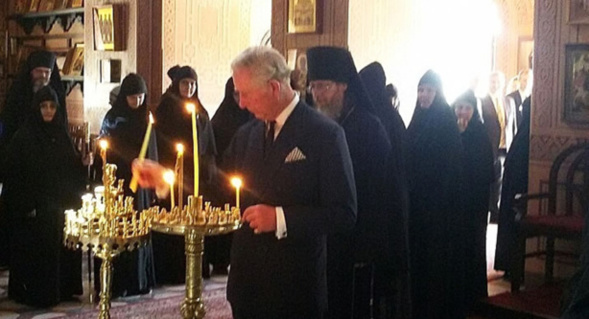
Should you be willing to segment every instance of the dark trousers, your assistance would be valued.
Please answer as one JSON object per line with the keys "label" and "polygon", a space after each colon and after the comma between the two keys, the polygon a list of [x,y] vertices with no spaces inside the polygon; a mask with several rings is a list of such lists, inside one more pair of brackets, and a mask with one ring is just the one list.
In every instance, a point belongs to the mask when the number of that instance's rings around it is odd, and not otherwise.
{"label": "dark trousers", "polygon": [[504,169],[503,165],[505,161],[506,153],[505,149],[501,149],[498,151],[498,155],[494,162],[494,171],[495,175],[494,181],[491,185],[489,207],[490,215],[490,219],[491,223],[498,223],[499,210],[501,198],[500,199]]}
{"label": "dark trousers", "polygon": [[298,312],[296,311],[287,313],[275,314],[269,313],[264,311],[264,309],[257,309],[253,310],[249,309],[242,309],[231,305],[232,313],[234,319],[262,319],[260,318],[269,319],[322,319],[325,317],[321,311],[313,311],[311,310]]}

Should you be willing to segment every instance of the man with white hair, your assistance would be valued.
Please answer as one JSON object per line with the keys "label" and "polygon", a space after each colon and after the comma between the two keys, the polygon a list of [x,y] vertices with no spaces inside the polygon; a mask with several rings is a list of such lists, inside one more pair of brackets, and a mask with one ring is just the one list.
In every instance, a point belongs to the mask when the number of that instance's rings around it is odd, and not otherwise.
{"label": "man with white hair", "polygon": [[326,238],[328,234],[352,229],[356,219],[356,191],[350,156],[343,129],[305,104],[290,86],[290,73],[285,60],[276,50],[268,47],[251,47],[242,52],[232,63],[233,78],[240,107],[249,110],[257,119],[249,122],[239,130],[225,153],[224,166],[243,177],[245,184],[243,203],[243,227],[234,234],[227,294],[235,318],[322,318],[327,307],[326,268]]}

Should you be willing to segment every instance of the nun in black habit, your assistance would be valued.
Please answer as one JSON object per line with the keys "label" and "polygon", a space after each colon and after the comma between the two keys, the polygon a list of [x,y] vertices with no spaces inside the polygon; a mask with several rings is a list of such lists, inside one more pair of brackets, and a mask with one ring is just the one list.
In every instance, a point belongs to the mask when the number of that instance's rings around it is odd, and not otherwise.
{"label": "nun in black habit", "polygon": [[466,247],[465,245],[466,275],[465,282],[467,302],[467,306],[473,306],[478,300],[487,296],[486,234],[488,210],[488,205],[491,184],[494,179],[494,158],[492,146],[485,127],[481,121],[477,108],[477,100],[473,92],[469,90],[457,98],[453,105],[461,135],[464,152],[464,163],[463,167],[464,177],[464,213]]}
{"label": "nun in black habit", "polygon": [[391,216],[390,223],[387,227],[390,231],[391,250],[392,254],[386,261],[386,265],[375,279],[375,284],[386,302],[378,308],[395,318],[410,318],[409,261],[407,229],[408,203],[408,198],[405,171],[406,128],[397,110],[393,105],[392,100],[386,88],[386,78],[384,70],[381,64],[374,61],[359,72],[360,77],[375,109],[377,115],[387,132],[392,148],[390,163],[390,174],[387,185],[391,195],[387,203],[390,207]]}
{"label": "nun in black habit", "polygon": [[[168,76],[172,79],[172,83],[162,97],[156,112],[157,133],[160,163],[165,167],[174,168],[176,157],[176,144],[181,142],[184,146],[184,203],[188,202],[186,197],[194,193],[194,184],[193,148],[191,115],[186,108],[186,104],[191,103],[195,105],[197,113],[198,147],[199,155],[199,194],[215,205],[219,205],[221,201],[215,185],[216,167],[215,163],[216,149],[212,126],[207,112],[202,105],[198,97],[198,79],[195,70],[188,66],[174,66],[168,72]],[[185,282],[185,268],[184,237],[156,233],[153,235],[154,241],[154,251],[156,258],[156,277],[159,284],[177,284]],[[207,240],[205,240],[205,257],[202,264],[206,263]],[[208,275],[208,267],[204,267],[203,274]]]}
{"label": "nun in black habit", "polygon": [[[41,87],[47,85],[51,86],[56,93],[58,98],[60,110],[59,115],[59,119],[65,126],[67,123],[67,116],[65,100],[65,91],[62,85],[58,67],[55,62],[56,59],[53,53],[46,51],[34,51],[29,56],[26,61],[20,69],[7,95],[6,103],[0,113],[0,158],[6,158],[6,149],[12,137],[15,133],[31,115],[36,109],[31,108],[33,95]],[[10,227],[0,203],[0,267],[5,266],[9,260],[9,249],[7,245],[9,236]],[[0,173],[0,183],[4,179]]]}
{"label": "nun in black habit", "polygon": [[418,97],[412,120],[408,128],[408,142],[407,157],[410,202],[409,225],[410,253],[412,288],[413,317],[422,319],[439,318],[457,319],[464,318],[464,293],[463,276],[464,272],[463,215],[463,206],[461,201],[462,159],[463,150],[455,116],[444,98],[440,77],[432,70],[426,72],[419,82],[418,89]]}
{"label": "nun in black habit", "polygon": [[[117,165],[116,178],[124,180],[123,188],[126,196],[133,196],[135,209],[140,212],[150,207],[155,199],[154,195],[152,190],[139,188],[135,194],[128,188],[132,177],[131,163],[134,159],[138,157],[148,124],[147,88],[144,80],[139,74],[131,73],[124,78],[118,95],[112,107],[105,115],[100,132],[100,137],[106,139],[109,144],[107,156],[107,163]],[[113,270],[112,293],[114,297],[142,294],[148,293],[155,285],[155,276],[153,250],[151,243],[132,251],[122,253],[113,261]],[[146,158],[157,161],[157,146],[154,130],[152,130],[148,146]],[[98,157],[96,164],[98,176],[102,177],[102,161]],[[100,259],[95,258],[95,278],[99,278]],[[95,280],[96,289],[100,289],[100,280]]]}
{"label": "nun in black habit", "polygon": [[329,234],[327,241],[328,318],[343,318],[351,316],[365,318],[371,313],[370,300],[373,293],[371,284],[373,271],[378,271],[390,254],[389,229],[391,214],[391,206],[387,205],[388,173],[391,148],[385,129],[374,114],[374,108],[360,80],[351,53],[343,48],[331,47],[314,47],[307,50],[308,68],[308,77],[315,105],[319,111],[336,121],[344,129],[353,165],[358,202],[357,223],[352,233]]}
{"label": "nun in black habit", "polygon": [[73,145],[64,123],[58,96],[50,86],[44,86],[34,95],[30,109],[34,110],[13,137],[7,149],[7,156],[3,158],[3,168],[6,179],[4,185],[3,196],[11,221],[11,252],[9,286],[9,297],[17,302],[36,307],[49,307],[82,293],[81,262],[81,252],[68,250],[63,246],[64,210],[75,209],[81,205],[81,197],[86,185],[84,164],[91,162],[88,157],[83,161]]}

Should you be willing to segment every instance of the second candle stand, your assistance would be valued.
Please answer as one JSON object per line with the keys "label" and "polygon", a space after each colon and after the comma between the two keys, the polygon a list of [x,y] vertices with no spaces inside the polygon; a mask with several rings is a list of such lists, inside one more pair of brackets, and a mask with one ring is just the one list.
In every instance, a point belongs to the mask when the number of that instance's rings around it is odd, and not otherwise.
{"label": "second candle stand", "polygon": [[180,207],[176,206],[169,212],[163,208],[160,213],[155,215],[151,225],[153,231],[177,235],[183,235],[185,239],[186,269],[186,288],[185,297],[181,307],[182,318],[188,319],[199,318],[204,318],[206,312],[202,298],[202,258],[204,250],[204,237],[230,233],[241,227],[239,207],[231,207],[227,203],[223,208],[211,206],[209,202],[204,203],[201,195],[196,200],[193,196],[189,196],[187,205]]}

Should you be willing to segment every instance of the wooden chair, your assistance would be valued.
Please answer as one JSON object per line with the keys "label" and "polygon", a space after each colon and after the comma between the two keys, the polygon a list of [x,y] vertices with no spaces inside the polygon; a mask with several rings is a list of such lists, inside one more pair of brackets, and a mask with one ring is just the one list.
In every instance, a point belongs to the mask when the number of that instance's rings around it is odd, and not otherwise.
{"label": "wooden chair", "polygon": [[[574,240],[581,240],[584,226],[583,213],[587,211],[589,194],[589,143],[581,143],[568,148],[558,155],[551,167],[548,183],[548,192],[536,194],[517,194],[514,203],[514,210],[516,214],[516,221],[517,241],[513,250],[512,265],[511,292],[518,292],[523,279],[525,267],[525,257],[545,255],[545,281],[553,280],[555,248],[555,239]],[[534,237],[546,237],[545,249],[537,252],[526,254],[526,239]],[[527,206],[529,200],[541,200],[547,209],[538,215],[527,215]]]}

